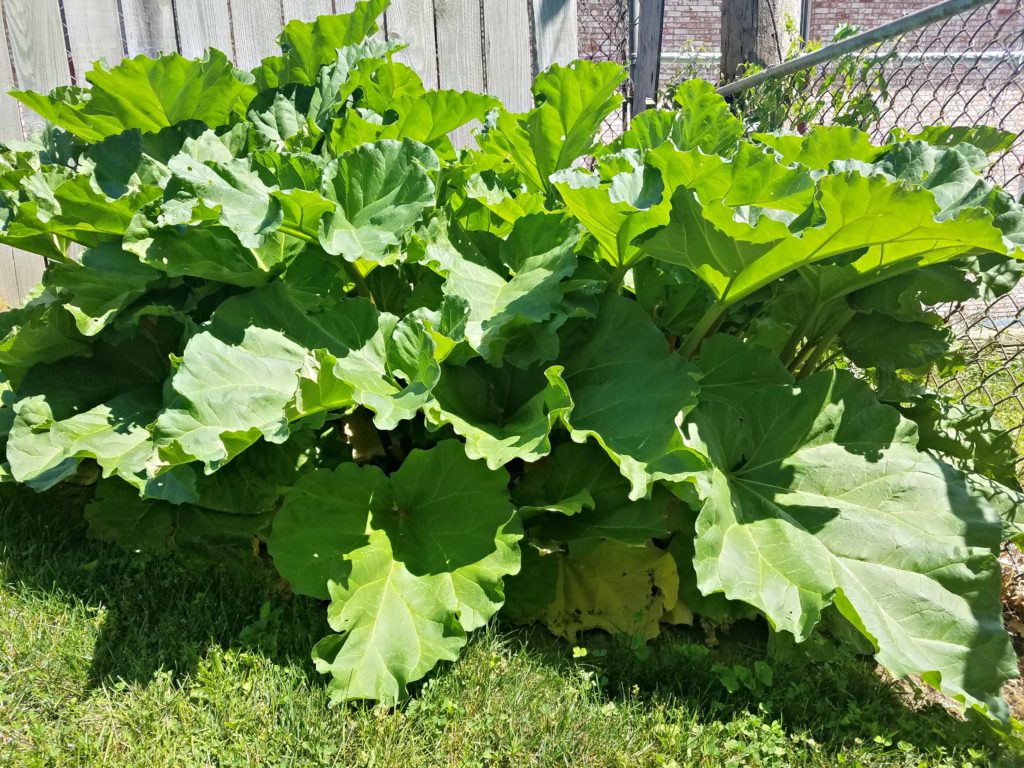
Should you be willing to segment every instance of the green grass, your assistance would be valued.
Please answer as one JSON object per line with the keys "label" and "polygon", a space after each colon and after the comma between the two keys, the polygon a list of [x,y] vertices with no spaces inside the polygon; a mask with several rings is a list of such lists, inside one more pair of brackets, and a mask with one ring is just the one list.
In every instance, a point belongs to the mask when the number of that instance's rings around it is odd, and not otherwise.
{"label": "green grass", "polygon": [[[902,767],[1014,765],[982,726],[955,720],[935,706],[906,707],[895,687],[880,681],[868,665],[854,659],[818,653],[766,657],[763,628],[745,627],[727,649],[710,652],[681,633],[639,650],[600,636],[586,639],[586,654],[538,633],[496,628],[476,635],[461,660],[440,670],[396,713],[357,707],[328,708],[324,683],[310,667],[308,649],[325,630],[322,607],[308,600],[288,599],[265,568],[230,570],[143,559],[85,539],[79,516],[63,510],[72,504],[6,491],[0,498],[0,765],[23,766],[699,766],[898,766]],[[723,682],[741,686],[730,694]]]}
{"label": "green grass", "polygon": [[957,374],[954,380],[948,382],[940,388],[943,393],[959,398],[967,393],[966,401],[971,404],[989,407],[995,404],[994,413],[1004,427],[1011,430],[1017,452],[1022,458],[1018,465],[1018,473],[1024,483],[1024,404],[1024,390],[1020,389],[1024,381],[1024,353],[1016,353],[1012,347],[1008,348],[1009,357],[994,346],[984,347],[980,355],[968,356],[964,369]]}

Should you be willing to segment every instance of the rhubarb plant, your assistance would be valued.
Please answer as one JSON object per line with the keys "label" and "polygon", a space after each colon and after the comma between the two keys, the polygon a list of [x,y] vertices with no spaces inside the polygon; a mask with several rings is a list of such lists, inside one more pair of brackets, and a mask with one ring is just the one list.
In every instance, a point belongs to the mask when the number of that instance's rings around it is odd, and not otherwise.
{"label": "rhubarb plant", "polygon": [[[612,63],[556,65],[536,76],[533,109],[512,114],[487,94],[427,90],[377,28],[386,0],[367,0],[350,13],[285,26],[280,53],[246,73],[213,50],[200,60],[140,57],[86,73],[87,86],[13,95],[51,123],[30,141],[8,143],[0,154],[0,241],[47,258],[46,275],[22,307],[0,314],[0,478],[41,492],[68,481],[89,487],[89,534],[127,547],[185,557],[267,557],[295,593],[324,601],[332,632],[312,649],[316,667],[330,676],[333,698],[397,702],[441,661],[456,659],[469,633],[490,621],[539,622],[567,640],[594,629],[652,639],[667,625],[757,619],[801,641],[816,632],[861,640],[895,676],[916,675],[968,707],[1007,720],[1000,689],[1017,666],[1000,614],[998,548],[1020,534],[1022,499],[1012,446],[990,412],[947,400],[929,389],[931,375],[958,366],[959,348],[931,306],[1004,294],[1018,281],[1024,249],[1024,207],[984,178],[993,132],[961,128],[897,135],[881,146],[851,127],[816,128],[805,135],[749,134],[706,82],[682,83],[673,110],[648,110],[611,142],[600,139],[603,120],[620,105],[624,72]],[[474,141],[456,147],[450,134],[474,125]]]}

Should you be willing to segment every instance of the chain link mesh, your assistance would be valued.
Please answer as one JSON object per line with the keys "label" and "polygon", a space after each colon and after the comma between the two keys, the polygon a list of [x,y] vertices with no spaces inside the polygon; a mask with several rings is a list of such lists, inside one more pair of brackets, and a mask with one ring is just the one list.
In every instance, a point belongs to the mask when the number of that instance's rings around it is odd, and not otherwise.
{"label": "chain link mesh", "polygon": [[[579,0],[577,5],[579,46],[579,58],[597,62],[611,61],[631,70],[630,32],[631,15],[630,10],[631,0]],[[629,107],[632,95],[632,84],[628,79],[622,88],[623,106],[605,121],[605,138],[613,138],[625,130],[629,121]]]}
{"label": "chain link mesh", "polygon": [[[858,125],[883,142],[894,127],[913,132],[933,125],[992,126],[1015,134],[1013,143],[996,157],[987,175],[1017,198],[1024,192],[1024,0],[999,0],[895,37],[870,48],[768,83],[743,96],[747,106],[759,104],[767,130],[785,126],[802,130],[812,123]],[[974,301],[936,308],[960,339],[967,366],[953,377],[937,382],[941,390],[974,404],[993,407],[1024,457],[1024,281],[1012,291],[991,302]],[[578,0],[580,58],[596,61],[612,61],[630,68],[630,0]],[[709,76],[717,69],[705,53],[684,64],[688,56],[670,56],[661,81],[670,83],[680,77]],[[628,126],[631,83],[623,87],[624,107],[605,122],[609,139]],[[1024,458],[1019,466],[1024,478]]]}
{"label": "chain link mesh", "polygon": [[[870,132],[877,141],[884,141],[894,127],[914,132],[933,125],[992,126],[1014,134],[1013,144],[996,156],[987,174],[1017,198],[1024,192],[1024,2],[1018,0],[997,1],[893,38],[870,48],[764,85],[745,95],[748,106],[760,104],[766,121],[779,123],[764,128],[787,127],[803,130],[813,123],[856,125]],[[1008,293],[990,302],[978,300],[936,308],[961,341],[966,367],[953,376],[935,382],[940,390],[976,405],[992,407],[1024,456],[1024,281]],[[1017,469],[1024,478],[1024,457]]]}
{"label": "chain link mesh", "polygon": [[[803,118],[809,123],[859,125],[882,142],[895,127],[913,132],[933,125],[992,126],[1015,135],[1008,149],[996,155],[986,175],[1018,199],[1024,192],[1024,1],[998,0],[989,4],[892,38],[881,44],[794,76],[787,84],[802,94],[783,110],[789,127],[804,129]],[[1017,475],[1024,483],[1024,280],[994,301],[976,300],[934,308],[960,340],[965,366],[959,372],[932,382],[941,391],[968,404],[990,407],[1014,441],[1018,454]],[[1018,547],[1007,543],[1000,554],[1007,621],[1019,639],[1024,618],[1016,595],[1024,592],[1024,557]]]}

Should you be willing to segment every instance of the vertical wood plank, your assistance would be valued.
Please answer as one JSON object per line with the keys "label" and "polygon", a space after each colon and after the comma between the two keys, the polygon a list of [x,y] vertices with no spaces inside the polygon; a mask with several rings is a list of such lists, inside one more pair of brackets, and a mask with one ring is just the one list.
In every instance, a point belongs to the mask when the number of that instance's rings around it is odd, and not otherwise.
{"label": "vertical wood plank", "polygon": [[437,73],[438,65],[434,21],[434,0],[394,0],[386,13],[388,39],[401,38],[409,47],[395,55],[395,60],[400,61],[412,67],[420,76],[428,89],[435,89],[439,86]]}
{"label": "vertical wood plank", "polygon": [[121,6],[123,11],[126,46],[129,56],[144,55],[154,57],[161,53],[177,51],[174,11],[172,0],[121,0]]}
{"label": "vertical wood plank", "polygon": [[235,63],[239,68],[248,69],[254,67],[266,56],[281,52],[275,40],[282,30],[282,9],[281,0],[247,0],[243,3],[233,3],[231,19],[235,42]]}
{"label": "vertical wood plank", "polygon": [[207,48],[216,48],[227,54],[230,59],[234,60],[234,51],[232,43],[231,22],[228,4],[228,0],[176,0],[176,13],[179,45],[181,54],[189,58],[200,58]]}
{"label": "vertical wood plank", "polygon": [[[5,35],[0,35],[0,110],[0,143],[13,139],[20,139],[22,135],[21,118],[18,105],[6,92],[15,86],[9,52]],[[6,245],[0,245],[0,305],[17,306],[21,300],[21,292],[17,277],[14,249]]]}
{"label": "vertical wood plank", "polygon": [[[435,12],[439,81],[439,88],[484,92],[485,80],[483,58],[483,33],[480,0],[435,0]],[[472,146],[472,126],[464,126],[451,133],[451,139],[456,147]]]}
{"label": "vertical wood plank", "polygon": [[[10,59],[13,63],[12,76],[17,87],[46,92],[57,86],[70,83],[70,70],[65,46],[59,5],[57,0],[3,0],[2,9],[10,36]],[[28,290],[38,283],[44,268],[44,261],[37,256],[15,251],[13,262],[18,294],[18,304]],[[22,113],[22,123],[27,129],[44,123],[41,118],[26,111]]]}
{"label": "vertical wood plank", "polygon": [[334,9],[336,14],[348,13],[354,10],[356,0],[334,0]]}
{"label": "vertical wood plank", "polygon": [[486,81],[487,91],[500,99],[510,111],[521,112],[529,110],[533,102],[530,87],[532,72],[532,59],[528,8],[525,2],[505,0],[483,0],[484,24],[484,43],[486,50]]}
{"label": "vertical wood plank", "polygon": [[35,288],[41,281],[45,268],[45,260],[37,255],[22,251],[14,250],[14,261],[17,275],[20,297],[18,303],[20,305],[31,289]]}
{"label": "vertical wood plank", "polygon": [[11,57],[13,61],[15,82],[18,87],[45,92],[57,86],[70,83],[70,73],[63,35],[60,11],[57,0],[4,0],[3,8],[11,43]]}
{"label": "vertical wood plank", "polygon": [[536,65],[537,72],[545,69],[554,63],[567,64],[578,57],[577,0],[532,0],[533,4],[537,58]]}
{"label": "vertical wood plank", "polygon": [[21,293],[16,274],[13,249],[4,244],[0,249],[0,312],[5,304],[10,307],[19,306],[21,299]]}
{"label": "vertical wood plank", "polygon": [[331,0],[283,0],[283,11],[285,23],[293,19],[300,19],[304,21],[312,21],[320,15],[329,15],[335,13]]}
{"label": "vertical wood plank", "polygon": [[0,35],[0,144],[9,140],[22,138],[22,120],[18,103],[7,92],[15,87],[15,82],[6,35]]}
{"label": "vertical wood plank", "polygon": [[656,95],[659,82],[664,12],[664,0],[640,0],[640,7],[638,23],[637,52],[633,70],[633,80],[634,90],[631,114],[636,115],[645,110]]}
{"label": "vertical wood plank", "polygon": [[74,70],[74,79],[78,85],[86,85],[85,75],[91,68],[93,62],[103,60],[110,66],[116,65],[124,56],[124,51],[117,0],[64,0],[63,4],[67,28],[67,41],[70,45],[70,56]]}
{"label": "vertical wood plank", "polygon": [[481,11],[479,0],[435,0],[435,10],[439,84],[441,88],[482,91],[484,87]]}

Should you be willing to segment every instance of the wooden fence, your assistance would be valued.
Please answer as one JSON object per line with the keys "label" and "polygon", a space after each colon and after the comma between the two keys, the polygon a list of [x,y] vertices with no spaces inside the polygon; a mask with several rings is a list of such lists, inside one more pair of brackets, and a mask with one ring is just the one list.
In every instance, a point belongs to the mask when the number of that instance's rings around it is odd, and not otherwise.
{"label": "wooden fence", "polygon": [[[356,0],[0,0],[4,33],[0,41],[0,142],[23,137],[38,124],[38,119],[5,94],[11,88],[46,91],[63,84],[85,84],[84,76],[95,60],[102,59],[111,65],[131,55],[176,51],[191,57],[199,57],[208,46],[226,52],[241,68],[251,68],[265,56],[278,50],[275,41],[286,20],[350,11]],[[564,63],[577,57],[576,0],[394,0],[384,19],[383,32],[390,38],[400,37],[410,45],[399,57],[416,68],[428,87],[483,90],[501,98],[511,109],[524,110],[530,105],[530,80],[537,71],[556,61]],[[38,282],[43,266],[40,258],[0,245],[0,300],[15,306]]]}

